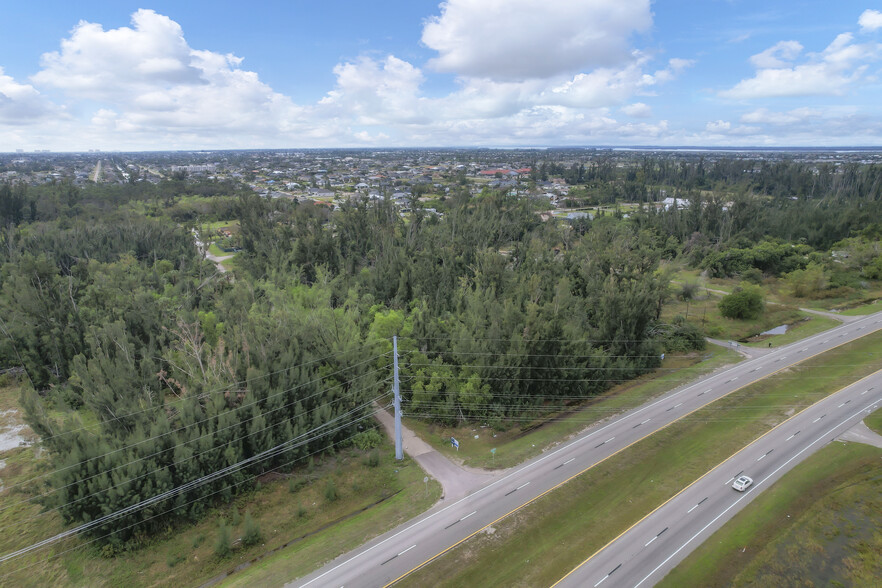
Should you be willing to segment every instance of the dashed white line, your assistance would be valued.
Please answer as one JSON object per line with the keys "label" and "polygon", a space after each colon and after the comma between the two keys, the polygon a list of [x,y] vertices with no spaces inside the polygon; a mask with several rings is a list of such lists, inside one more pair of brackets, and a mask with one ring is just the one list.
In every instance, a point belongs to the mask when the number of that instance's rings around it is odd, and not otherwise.
{"label": "dashed white line", "polygon": [[415,544],[410,547],[399,553],[398,556],[400,556],[416,547],[416,544]]}
{"label": "dashed white line", "polygon": [[563,465],[570,463],[576,459],[577,458],[572,458],[568,460],[564,462],[563,461]]}
{"label": "dashed white line", "polygon": [[458,520],[463,521],[468,518],[475,514],[476,514],[477,511],[474,511]]}
{"label": "dashed white line", "polygon": [[516,490],[519,490],[525,487],[530,484],[530,482],[526,482],[526,483],[516,488]]}
{"label": "dashed white line", "polygon": [[695,505],[687,511],[687,514],[691,513],[694,510],[699,506],[697,504]]}
{"label": "dashed white line", "polygon": [[655,537],[654,537],[648,542],[643,546],[646,547],[658,538],[657,536]]}

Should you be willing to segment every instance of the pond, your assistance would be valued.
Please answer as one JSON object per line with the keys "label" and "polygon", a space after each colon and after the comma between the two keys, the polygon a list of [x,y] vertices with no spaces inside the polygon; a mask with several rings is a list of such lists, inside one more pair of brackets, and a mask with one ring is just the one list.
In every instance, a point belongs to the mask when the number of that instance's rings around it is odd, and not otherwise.
{"label": "pond", "polygon": [[791,325],[781,325],[774,328],[761,333],[761,335],[778,335],[785,334],[788,330]]}

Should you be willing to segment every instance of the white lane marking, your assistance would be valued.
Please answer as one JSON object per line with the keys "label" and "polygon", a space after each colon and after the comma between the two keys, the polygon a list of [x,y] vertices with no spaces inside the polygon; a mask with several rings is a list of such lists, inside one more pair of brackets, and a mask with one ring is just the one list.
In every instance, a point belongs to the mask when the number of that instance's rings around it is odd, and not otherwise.
{"label": "white lane marking", "polygon": [[476,514],[477,511],[474,511],[458,520],[463,521],[468,518],[475,514]]}
{"label": "white lane marking", "polygon": [[829,342],[829,339],[825,340],[820,344],[825,344]]}
{"label": "white lane marking", "polygon": [[577,458],[572,458],[568,460],[564,462],[563,461],[563,465],[570,463],[576,459]]}
{"label": "white lane marking", "polygon": [[674,408],[676,408],[682,405],[683,404],[682,402],[678,404],[673,407]]}
{"label": "white lane marking", "polygon": [[594,583],[594,588],[595,588],[598,586],[609,577],[609,574],[602,579],[595,584]]}
{"label": "white lane marking", "polygon": [[603,442],[605,443],[609,443],[611,441],[615,439],[615,436]]}
{"label": "white lane marking", "polygon": [[766,457],[766,455],[764,455],[760,457],[756,460],[759,461]]}
{"label": "white lane marking", "polygon": [[[633,587],[637,588],[666,564],[689,544],[726,514],[730,510],[740,503],[743,500],[748,497],[750,490],[744,494],[718,515],[677,549]],[[753,490],[776,475],[779,471],[788,465],[815,444],[825,439],[838,427],[844,424],[848,421],[860,415],[862,411],[858,411],[831,428],[826,432],[809,444],[763,479],[759,481],[753,486]]]}
{"label": "white lane marking", "polygon": [[525,487],[531,483],[529,482],[526,483],[516,488],[516,490],[519,490]]}
{"label": "white lane marking", "polygon": [[657,536],[655,537],[654,537],[648,542],[643,546],[646,547],[658,538],[658,536]]}
{"label": "white lane marking", "polygon": [[789,436],[785,441],[788,441],[794,437],[795,435],[793,435],[793,434]]}
{"label": "white lane marking", "polygon": [[845,404],[844,402],[842,403],[841,404],[836,407],[839,408],[840,408],[844,406]]}
{"label": "white lane marking", "polygon": [[691,513],[694,510],[699,506],[697,504],[695,505],[687,511],[687,514]]}
{"label": "white lane marking", "polygon": [[415,544],[410,547],[399,553],[398,556],[400,556],[416,547],[416,544]]}
{"label": "white lane marking", "polygon": [[651,419],[650,417],[650,419],[646,419],[646,420],[640,423],[642,425],[647,423],[652,420]]}
{"label": "white lane marking", "polygon": [[822,417],[819,417],[817,418],[813,421],[812,422],[813,424],[819,421]]}
{"label": "white lane marking", "polygon": [[726,485],[727,485],[733,481],[736,478],[732,477],[723,484]]}

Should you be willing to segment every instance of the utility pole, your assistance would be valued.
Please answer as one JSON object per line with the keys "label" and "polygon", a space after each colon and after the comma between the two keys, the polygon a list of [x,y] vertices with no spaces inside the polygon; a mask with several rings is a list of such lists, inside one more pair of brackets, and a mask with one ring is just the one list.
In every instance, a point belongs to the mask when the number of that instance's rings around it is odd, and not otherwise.
{"label": "utility pole", "polygon": [[398,353],[397,350],[397,336],[393,336],[393,383],[394,401],[395,443],[395,456],[396,460],[403,460],[402,445],[401,420],[401,408],[399,382]]}

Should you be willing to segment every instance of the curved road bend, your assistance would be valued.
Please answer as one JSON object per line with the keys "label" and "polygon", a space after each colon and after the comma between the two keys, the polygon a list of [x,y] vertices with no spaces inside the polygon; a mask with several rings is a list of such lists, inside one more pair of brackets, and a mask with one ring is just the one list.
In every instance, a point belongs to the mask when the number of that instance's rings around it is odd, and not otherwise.
{"label": "curved road bend", "polygon": [[706,376],[604,422],[596,424],[571,441],[532,459],[472,493],[450,504],[442,504],[353,551],[343,555],[302,579],[292,582],[290,586],[347,586],[351,587],[384,586],[399,579],[500,519],[604,460],[669,424],[742,387],[804,360],[882,328],[882,312],[852,321],[712,375]]}
{"label": "curved road bend", "polygon": [[[781,424],[722,463],[633,526],[558,582],[557,587],[598,587],[606,581],[612,586],[649,587],[659,581],[694,549],[721,527],[757,495],[814,452],[837,438],[882,404],[882,369],[809,407]],[[731,486],[734,479],[743,473],[755,480],[744,493],[737,492]]]}

